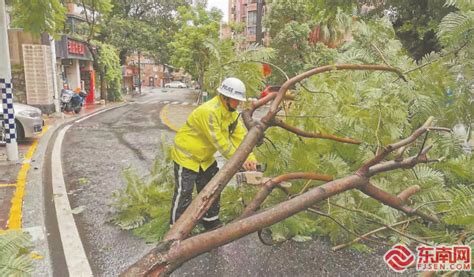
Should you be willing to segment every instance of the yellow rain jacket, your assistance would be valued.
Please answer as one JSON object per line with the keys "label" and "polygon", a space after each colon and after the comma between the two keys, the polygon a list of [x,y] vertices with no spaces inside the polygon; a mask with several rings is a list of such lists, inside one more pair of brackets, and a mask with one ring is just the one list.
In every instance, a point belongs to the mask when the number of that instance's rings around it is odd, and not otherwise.
{"label": "yellow rain jacket", "polygon": [[[215,162],[214,154],[218,150],[224,157],[228,159],[233,155],[245,136],[246,132],[242,122],[238,118],[238,112],[229,112],[218,96],[216,96],[193,111],[184,125],[180,128],[175,137],[174,141],[174,145],[171,150],[171,156],[174,161],[184,167],[199,173],[200,166],[204,171]],[[231,135],[229,126],[237,120],[237,124],[233,133]],[[246,160],[257,161],[252,152]]]}

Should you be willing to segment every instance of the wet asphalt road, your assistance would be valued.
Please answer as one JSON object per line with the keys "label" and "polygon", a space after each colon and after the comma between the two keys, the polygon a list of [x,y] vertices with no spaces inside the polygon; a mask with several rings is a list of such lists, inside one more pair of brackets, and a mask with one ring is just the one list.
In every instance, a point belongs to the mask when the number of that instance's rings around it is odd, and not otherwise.
{"label": "wet asphalt road", "polygon": [[[130,232],[122,231],[107,222],[111,215],[112,193],[126,185],[121,171],[128,167],[134,168],[139,174],[146,175],[155,157],[160,154],[158,144],[162,138],[170,144],[174,134],[161,123],[159,114],[163,106],[158,100],[182,101],[193,102],[194,94],[184,90],[162,92],[158,90],[151,94],[137,99],[135,103],[103,113],[73,126],[66,135],[62,154],[65,179],[72,208],[85,207],[75,218],[88,258],[95,276],[116,276],[132,263],[139,259],[153,247],[134,237]],[[375,276],[400,275],[389,270],[382,260],[383,252],[371,254],[364,254],[348,250],[332,252],[329,243],[322,240],[303,243],[288,242],[278,246],[264,246],[258,240],[256,235],[250,235],[235,242],[200,256],[190,261],[173,273],[174,276]]]}

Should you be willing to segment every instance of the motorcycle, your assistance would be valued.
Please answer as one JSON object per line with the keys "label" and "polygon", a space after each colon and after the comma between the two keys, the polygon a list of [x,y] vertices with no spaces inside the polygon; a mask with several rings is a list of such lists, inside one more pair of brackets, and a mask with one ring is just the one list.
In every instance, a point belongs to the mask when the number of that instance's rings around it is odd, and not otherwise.
{"label": "motorcycle", "polygon": [[72,112],[72,111],[77,114],[80,113],[81,110],[84,105],[87,94],[85,91],[81,91],[77,93],[76,93],[71,90],[63,89],[61,92],[60,101],[61,99],[61,111]]}

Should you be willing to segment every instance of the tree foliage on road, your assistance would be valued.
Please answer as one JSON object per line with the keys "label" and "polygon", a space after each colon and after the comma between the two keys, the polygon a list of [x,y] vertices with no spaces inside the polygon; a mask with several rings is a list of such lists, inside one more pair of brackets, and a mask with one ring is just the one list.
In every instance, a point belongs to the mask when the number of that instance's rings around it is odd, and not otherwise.
{"label": "tree foliage on road", "polygon": [[[283,55],[285,47],[307,60],[296,67],[291,79],[286,81],[278,94],[273,94],[255,103],[242,114],[250,131],[238,151],[210,182],[166,235],[158,247],[130,268],[127,274],[142,274],[146,272],[169,272],[194,256],[261,229],[270,227],[274,240],[305,240],[316,234],[329,236],[336,249],[352,246],[361,249],[367,249],[367,244],[361,242],[389,245],[399,242],[432,245],[440,242],[474,244],[474,201],[473,172],[474,162],[467,146],[474,112],[472,104],[472,56],[474,20],[471,7],[465,5],[469,1],[448,1],[448,5],[455,4],[459,10],[444,17],[437,31],[437,35],[443,47],[438,53],[430,53],[418,62],[408,55],[388,18],[370,18],[351,22],[352,39],[338,48],[330,48],[324,44],[315,44],[320,50],[301,48],[296,52],[291,41],[277,47],[277,57]],[[223,196],[232,195],[230,209],[223,208],[223,217],[228,216],[229,224],[217,230],[188,237],[197,222],[264,135],[270,139],[256,151],[260,161],[267,163],[267,174],[274,177],[254,194],[252,188],[226,189]],[[279,111],[283,95],[292,86],[296,99],[285,113]],[[251,120],[253,110],[272,100],[268,114],[260,120]],[[467,134],[449,132],[451,127],[462,122],[468,130]],[[273,191],[283,180],[304,179],[291,181],[291,187],[286,186]],[[300,23],[294,21],[294,29],[312,30],[303,26],[304,21]],[[293,60],[289,59],[279,67],[292,67]],[[315,68],[305,71],[310,60],[316,64]],[[335,180],[328,183],[326,175],[330,176]],[[302,5],[306,5],[310,1],[298,1]],[[281,12],[282,22],[287,14]],[[381,72],[370,72],[364,70],[381,70]],[[318,67],[326,62],[331,65]],[[304,30],[298,36],[303,39]]]}
{"label": "tree foliage on road", "polygon": [[5,231],[0,232],[0,276],[31,276],[34,271],[33,255],[29,252],[33,245],[31,237],[28,233],[18,230],[9,230]]}

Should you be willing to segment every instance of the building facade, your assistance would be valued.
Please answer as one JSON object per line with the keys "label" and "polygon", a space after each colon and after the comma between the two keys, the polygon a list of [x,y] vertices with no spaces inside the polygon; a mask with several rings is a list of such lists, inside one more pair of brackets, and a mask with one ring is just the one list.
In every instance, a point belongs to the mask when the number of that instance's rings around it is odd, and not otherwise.
{"label": "building facade", "polygon": [[141,87],[148,87],[152,88],[157,87],[161,87],[170,80],[170,76],[167,73],[166,67],[160,64],[156,64],[152,58],[146,56],[140,55],[140,60],[138,55],[132,55],[127,58],[125,67],[123,65],[123,86],[127,93],[134,91],[138,87],[141,79]]}
{"label": "building facade", "polygon": [[92,51],[96,49],[85,41],[77,38],[84,35],[81,25],[85,24],[86,20],[84,16],[84,10],[79,6],[73,3],[67,3],[66,25],[65,28],[66,34],[62,35],[60,39],[56,41],[56,56],[62,84],[60,88],[75,90],[85,90],[88,94],[86,99],[86,103],[95,103],[96,93],[96,76],[93,66],[93,55]]}
{"label": "building facade", "polygon": [[262,30],[263,45],[268,45],[269,41],[269,37],[267,33],[261,24],[262,24],[260,19],[260,28],[257,27],[258,21],[258,7],[257,2],[260,1],[262,2],[262,19],[266,12],[266,8],[265,1],[261,0],[229,0],[229,8],[228,12],[229,16],[229,22],[243,23],[245,27],[243,35],[245,36],[247,43],[257,43],[257,33],[258,29]]}
{"label": "building facade", "polygon": [[79,26],[85,22],[81,10],[76,4],[68,3],[67,8],[65,34],[55,41],[49,36],[45,34],[40,37],[36,37],[18,28],[8,30],[10,55],[12,67],[15,102],[24,103],[40,108],[43,112],[49,114],[55,111],[55,104],[61,89],[66,88],[73,90],[84,90],[88,92],[86,103],[93,103],[95,99],[95,73],[93,69],[93,58],[92,47],[86,42],[77,38],[81,35]]}

